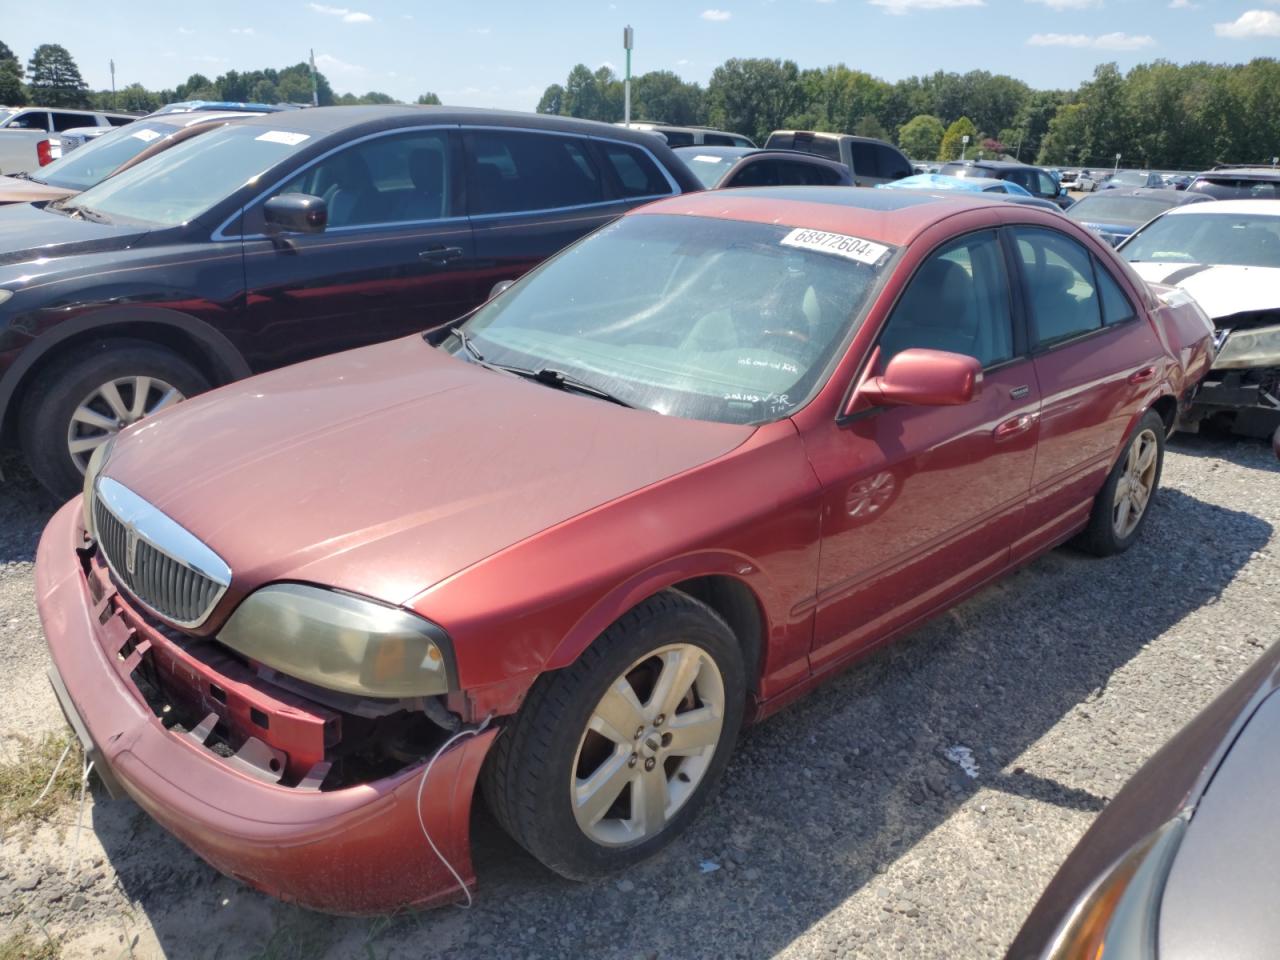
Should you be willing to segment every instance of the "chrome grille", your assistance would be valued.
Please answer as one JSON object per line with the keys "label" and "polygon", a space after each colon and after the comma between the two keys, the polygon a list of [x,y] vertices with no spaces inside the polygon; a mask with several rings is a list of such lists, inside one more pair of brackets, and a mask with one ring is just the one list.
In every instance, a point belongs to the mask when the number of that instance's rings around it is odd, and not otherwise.
{"label": "chrome grille", "polygon": [[197,626],[207,618],[229,584],[230,572],[226,565],[201,542],[165,515],[110,478],[101,478],[95,491],[93,513],[96,539],[106,561],[119,584],[149,609],[176,625]]}

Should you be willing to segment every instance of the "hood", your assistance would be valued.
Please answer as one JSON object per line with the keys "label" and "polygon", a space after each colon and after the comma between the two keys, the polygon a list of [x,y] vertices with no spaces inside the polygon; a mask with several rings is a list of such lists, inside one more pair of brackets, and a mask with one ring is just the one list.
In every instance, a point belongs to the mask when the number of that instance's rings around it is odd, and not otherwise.
{"label": "hood", "polygon": [[0,176],[0,204],[37,202],[54,200],[77,194],[78,190],[40,183],[18,177]]}
{"label": "hood", "polygon": [[269,581],[286,579],[320,583],[399,603],[491,554],[594,507],[725,454],[748,438],[755,428],[679,419],[624,407],[484,369],[435,349],[416,336],[315,360],[230,385],[144,421],[120,436],[104,472],[152,503],[219,553],[232,570],[232,600]]}
{"label": "hood", "polygon": [[1139,261],[1129,263],[1145,281],[1177,286],[1191,295],[1212,319],[1218,320],[1239,314],[1280,308],[1280,268],[1215,265]]}
{"label": "hood", "polygon": [[30,203],[15,203],[0,207],[0,265],[23,263],[36,259],[61,257],[86,253],[107,252],[130,247],[148,232],[147,228],[134,224],[103,224],[67,216]]}

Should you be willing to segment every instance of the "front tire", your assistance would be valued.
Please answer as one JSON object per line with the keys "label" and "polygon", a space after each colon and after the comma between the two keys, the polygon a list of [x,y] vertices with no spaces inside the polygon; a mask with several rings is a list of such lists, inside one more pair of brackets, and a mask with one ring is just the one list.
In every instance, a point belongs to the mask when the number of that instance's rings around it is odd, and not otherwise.
{"label": "front tire", "polygon": [[190,362],[166,348],[145,342],[116,340],[90,344],[53,361],[27,386],[21,413],[20,440],[29,465],[38,480],[54,495],[66,500],[75,495],[81,487],[84,470],[92,451],[131,423],[211,387],[207,379]]}
{"label": "front tire", "polygon": [[571,666],[539,678],[510,727],[497,739],[484,772],[483,790],[495,817],[516,841],[552,870],[570,879],[583,880],[608,875],[649,857],[676,838],[696,816],[725,769],[740,727],[747,692],[741,647],[725,622],[704,604],[678,591],[666,591],[643,602],[606,630]]}
{"label": "front tire", "polygon": [[1163,418],[1156,411],[1150,410],[1144,414],[1125,449],[1095,500],[1089,524],[1080,539],[1080,546],[1099,557],[1117,554],[1126,550],[1135,542],[1145,524],[1162,471],[1166,429]]}

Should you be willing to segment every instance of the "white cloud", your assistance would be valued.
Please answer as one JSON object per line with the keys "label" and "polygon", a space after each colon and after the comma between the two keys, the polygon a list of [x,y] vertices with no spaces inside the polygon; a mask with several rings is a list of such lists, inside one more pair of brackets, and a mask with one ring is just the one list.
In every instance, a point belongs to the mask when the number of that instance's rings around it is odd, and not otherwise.
{"label": "white cloud", "polygon": [[1040,3],[1056,11],[1077,10],[1102,6],[1102,0],[1028,0],[1028,2],[1033,2]]}
{"label": "white cloud", "polygon": [[1280,37],[1280,14],[1269,11],[1257,10],[1248,10],[1232,22],[1214,24],[1215,33],[1221,37],[1241,39],[1264,37]]}
{"label": "white cloud", "polygon": [[684,66],[689,65],[691,61],[687,58],[681,58],[676,61],[676,66]]}
{"label": "white cloud", "polygon": [[830,4],[835,2],[835,0],[817,0],[818,3],[825,4]]}
{"label": "white cloud", "polygon": [[1198,9],[1200,4],[1192,2],[1192,0],[1171,0],[1168,4],[1168,9]]}
{"label": "white cloud", "polygon": [[974,7],[982,7],[986,5],[985,0],[867,0],[871,5],[884,8],[887,13],[894,15],[903,15],[913,11],[947,9]]}
{"label": "white cloud", "polygon": [[371,22],[374,18],[367,13],[351,10],[347,8],[335,7],[312,2],[307,5],[315,12],[340,18],[344,23],[360,23]]}
{"label": "white cloud", "polygon": [[317,67],[340,73],[355,74],[361,74],[366,72],[366,68],[356,64],[349,63],[327,53],[320,53],[316,58]]}
{"label": "white cloud", "polygon": [[1032,35],[1027,41],[1027,45],[1045,47],[1059,46],[1074,48],[1090,48],[1115,51],[1137,50],[1156,45],[1155,39],[1149,35],[1132,35],[1118,32],[1094,36],[1083,34],[1063,34],[1053,33]]}
{"label": "white cloud", "polygon": [[724,22],[730,20],[732,16],[730,11],[712,8],[703,11],[700,15],[701,19],[714,22]]}
{"label": "white cloud", "polygon": [[492,34],[492,28],[487,26],[483,27],[471,28],[471,32],[479,35],[486,36]]}
{"label": "white cloud", "polygon": [[177,30],[178,33],[184,35],[192,35],[196,32],[194,29],[185,27],[178,27]]}
{"label": "white cloud", "polygon": [[251,36],[255,35],[255,30],[251,27],[246,27],[244,28],[230,28],[230,32],[233,34],[245,36]]}

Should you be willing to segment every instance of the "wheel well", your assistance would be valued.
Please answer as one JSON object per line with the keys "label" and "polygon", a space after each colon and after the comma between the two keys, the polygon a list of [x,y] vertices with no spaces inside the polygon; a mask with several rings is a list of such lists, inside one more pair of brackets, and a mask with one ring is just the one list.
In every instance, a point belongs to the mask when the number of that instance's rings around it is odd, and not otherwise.
{"label": "wheel well", "polygon": [[1156,400],[1152,407],[1161,417],[1165,424],[1167,434],[1172,432],[1175,426],[1177,411],[1177,401],[1172,395],[1165,395]]}
{"label": "wheel well", "polygon": [[91,343],[115,340],[133,340],[166,347],[194,365],[214,387],[234,379],[229,370],[192,337],[179,328],[168,324],[143,322],[118,323],[90,328],[73,335],[45,350],[19,380],[5,412],[4,422],[0,427],[0,434],[6,445],[12,445],[25,388],[50,364],[57,361],[71,351]]}
{"label": "wheel well", "polygon": [[743,652],[745,671],[751,692],[758,693],[759,686],[764,620],[758,601],[752,591],[741,581],[724,575],[710,575],[688,579],[672,585],[672,589],[679,590],[706,604],[724,619],[738,640]]}

